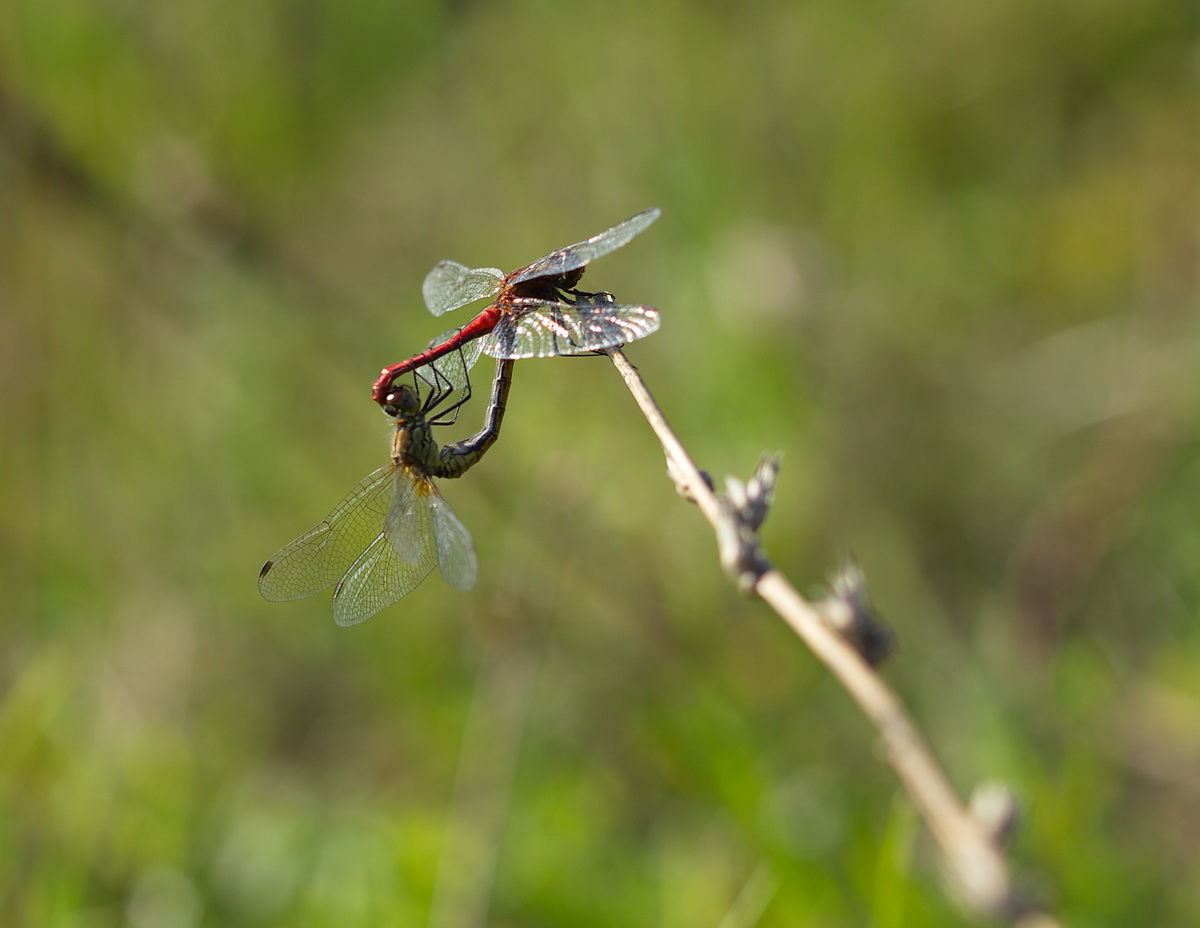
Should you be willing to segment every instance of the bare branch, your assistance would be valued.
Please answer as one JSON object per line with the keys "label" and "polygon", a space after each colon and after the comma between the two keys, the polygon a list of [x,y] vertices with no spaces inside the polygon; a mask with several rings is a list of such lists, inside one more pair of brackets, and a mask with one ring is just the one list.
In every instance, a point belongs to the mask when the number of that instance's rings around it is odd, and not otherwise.
{"label": "bare branch", "polygon": [[609,355],[664,448],[670,475],[682,495],[696,503],[716,533],[722,565],[740,588],[765,600],[835,675],[879,731],[889,761],[942,852],[952,891],[970,911],[1024,928],[1053,928],[1059,923],[1034,907],[1015,890],[1010,867],[1001,850],[1006,829],[1013,819],[1012,811],[997,810],[996,791],[983,803],[980,818],[972,814],[960,800],[923,737],[896,696],[873,668],[890,649],[891,635],[874,617],[862,572],[852,563],[834,578],[831,594],[816,605],[805,600],[767,559],[757,534],[769,510],[779,463],[778,456],[765,455],[749,484],[728,478],[724,494],[717,494],[674,434],[637,371],[620,349],[609,349]]}

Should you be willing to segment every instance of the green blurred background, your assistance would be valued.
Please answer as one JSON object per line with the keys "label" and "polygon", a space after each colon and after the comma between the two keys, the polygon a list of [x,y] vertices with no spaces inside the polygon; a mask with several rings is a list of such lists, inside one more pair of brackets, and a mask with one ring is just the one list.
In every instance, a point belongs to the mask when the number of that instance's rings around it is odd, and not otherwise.
{"label": "green blurred background", "polygon": [[18,926],[842,926],[958,925],[926,839],[850,699],[771,613],[729,589],[700,515],[673,494],[657,443],[603,359],[518,364],[505,434],[479,468],[442,488],[477,541],[481,582],[461,595],[433,576],[398,605],[355,630],[333,626],[328,594],[285,606],[259,600],[258,567],[387,457],[387,423],[368,398],[373,376],[448,326],[423,310],[419,282],[439,258],[512,268],[656,204],[664,216],[635,242],[592,266],[583,284],[661,307],[662,330],[628,351],[701,466],[746,477],[763,449],[785,453],[766,544],[776,563],[809,592],[852,550],[902,645],[886,669],[964,792],[988,777],[1009,780],[1027,804],[1014,856],[1029,884],[1073,925],[1189,924],[1200,920],[1200,321],[1198,299],[1197,7],[1173,1],[606,3],[496,2],[8,0],[0,10],[0,586],[0,924]]}

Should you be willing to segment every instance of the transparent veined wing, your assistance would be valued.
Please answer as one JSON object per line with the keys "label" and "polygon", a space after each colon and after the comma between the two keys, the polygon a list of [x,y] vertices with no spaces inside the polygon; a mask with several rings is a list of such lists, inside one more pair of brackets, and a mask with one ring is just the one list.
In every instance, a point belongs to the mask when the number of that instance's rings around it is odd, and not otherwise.
{"label": "transparent veined wing", "polygon": [[536,277],[565,273],[584,266],[594,260],[623,246],[657,219],[662,212],[657,208],[652,208],[639,213],[616,225],[585,240],[554,251],[515,274],[508,282],[510,286]]}
{"label": "transparent veined wing", "polygon": [[395,490],[392,503],[382,524],[381,531],[402,561],[408,564],[418,564],[429,547],[432,534],[432,524],[426,513],[427,507],[423,494],[425,487],[421,479],[402,468],[397,468],[394,476]]}
{"label": "transparent veined wing", "polygon": [[268,601],[289,601],[308,597],[328,588],[341,578],[362,553],[381,533],[384,520],[392,504],[394,494],[393,465],[375,471],[364,479],[317,525],[284,547],[268,560],[260,572],[259,591]]}
{"label": "transparent veined wing", "polygon": [[422,293],[428,309],[435,315],[440,315],[496,292],[504,279],[505,273],[495,268],[469,268],[455,261],[442,260],[427,274],[422,286]]}
{"label": "transparent veined wing", "polygon": [[493,331],[479,339],[483,352],[495,358],[515,359],[580,354],[629,343],[656,331],[661,321],[655,307],[609,303],[569,303],[530,300],[522,303],[520,311],[505,315]]}
{"label": "transparent veined wing", "polygon": [[408,594],[426,577],[437,563],[437,553],[433,539],[433,525],[425,491],[433,489],[431,484],[417,481],[402,468],[395,468],[392,475],[393,495],[387,514],[378,520],[376,536],[351,565],[334,590],[333,609],[336,624],[344,626],[354,625],[364,621]]}
{"label": "transparent veined wing", "polygon": [[432,485],[428,499],[440,570],[445,580],[453,587],[461,591],[471,590],[477,581],[478,569],[476,556],[472,538],[451,507],[440,495]]}
{"label": "transparent veined wing", "polygon": [[[457,349],[446,354],[427,365],[438,373],[434,378],[422,373],[423,368],[417,368],[415,374],[436,390],[446,385],[462,395],[469,383],[469,372],[480,356],[482,349],[477,338],[466,342]],[[436,337],[429,342],[426,348],[442,345],[458,334],[462,327],[456,327]]]}

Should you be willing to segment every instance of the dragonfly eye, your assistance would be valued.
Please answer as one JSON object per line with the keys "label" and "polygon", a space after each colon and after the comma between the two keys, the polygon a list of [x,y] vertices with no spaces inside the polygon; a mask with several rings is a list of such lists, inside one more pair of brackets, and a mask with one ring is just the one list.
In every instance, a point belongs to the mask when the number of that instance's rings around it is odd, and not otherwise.
{"label": "dragonfly eye", "polygon": [[392,418],[398,418],[411,415],[420,411],[420,399],[417,389],[407,384],[401,384],[392,392],[387,395],[382,406],[385,413]]}

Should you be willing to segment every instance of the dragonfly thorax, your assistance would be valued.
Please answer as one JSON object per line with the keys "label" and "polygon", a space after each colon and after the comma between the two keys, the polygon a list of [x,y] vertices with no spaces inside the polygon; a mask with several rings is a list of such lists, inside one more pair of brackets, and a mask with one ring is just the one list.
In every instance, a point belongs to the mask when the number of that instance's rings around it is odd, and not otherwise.
{"label": "dragonfly thorax", "polygon": [[439,457],[439,449],[432,437],[420,396],[416,388],[408,384],[400,384],[388,397],[384,409],[395,421],[392,456],[395,463],[415,467],[427,473],[436,467]]}
{"label": "dragonfly thorax", "polygon": [[540,276],[519,282],[511,287],[511,295],[515,297],[545,300],[553,302],[561,299],[560,292],[573,290],[583,275],[585,268],[580,267],[564,273]]}
{"label": "dragonfly thorax", "polygon": [[413,468],[422,473],[429,474],[436,473],[440,468],[440,450],[424,420],[419,417],[412,421],[398,420],[393,438],[392,458],[395,464]]}

